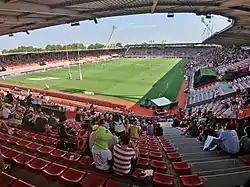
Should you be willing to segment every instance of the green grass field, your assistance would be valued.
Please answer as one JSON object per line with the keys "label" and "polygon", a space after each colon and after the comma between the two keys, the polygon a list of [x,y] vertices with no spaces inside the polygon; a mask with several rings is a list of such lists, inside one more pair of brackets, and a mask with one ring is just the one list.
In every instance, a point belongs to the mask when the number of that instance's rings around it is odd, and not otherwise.
{"label": "green grass field", "polygon": [[173,59],[120,59],[102,62],[100,63],[82,65],[83,81],[79,80],[79,71],[78,67],[71,68],[72,80],[68,80],[68,68],[36,73],[8,78],[1,81],[11,83],[20,83],[24,85],[44,88],[45,84],[49,85],[51,89],[59,90],[64,92],[77,93],[81,93],[84,91],[94,92],[95,95],[119,99],[136,102],[141,101],[145,98],[156,98],[160,96],[164,96],[175,102],[182,83],[184,75],[184,71],[185,59],[171,58]]}

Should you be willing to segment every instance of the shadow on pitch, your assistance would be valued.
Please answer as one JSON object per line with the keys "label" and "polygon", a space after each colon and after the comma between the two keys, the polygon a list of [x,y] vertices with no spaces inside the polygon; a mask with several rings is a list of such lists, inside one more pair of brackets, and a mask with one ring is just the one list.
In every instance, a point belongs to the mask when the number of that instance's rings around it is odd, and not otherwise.
{"label": "shadow on pitch", "polygon": [[178,92],[177,90],[177,93],[173,93],[173,88],[178,88],[178,86],[181,86],[182,82],[182,80],[180,85],[175,81],[170,81],[174,75],[174,79],[177,73],[178,75],[184,70],[184,66],[183,65],[186,61],[186,59],[183,59],[179,62],[169,71],[160,79],[156,82],[148,92],[142,97],[141,98],[137,103],[140,103],[147,99],[154,99],[160,97],[166,97],[172,101],[175,101],[176,97],[177,99]]}

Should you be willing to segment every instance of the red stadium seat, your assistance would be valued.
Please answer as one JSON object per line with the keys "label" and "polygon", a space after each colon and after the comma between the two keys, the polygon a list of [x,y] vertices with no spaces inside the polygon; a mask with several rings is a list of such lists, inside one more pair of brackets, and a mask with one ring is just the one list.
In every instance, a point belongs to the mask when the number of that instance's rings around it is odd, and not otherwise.
{"label": "red stadium seat", "polygon": [[16,144],[16,143],[21,141],[22,139],[15,137],[10,137],[12,138],[8,138],[6,141],[11,144],[14,145],[12,144]]}
{"label": "red stadium seat", "polygon": [[57,144],[58,140],[57,138],[52,138],[50,137],[48,138],[43,141],[46,145],[52,146]]}
{"label": "red stadium seat", "polygon": [[48,137],[40,135],[36,135],[34,138],[34,140],[40,143],[43,143],[46,139]]}
{"label": "red stadium seat", "polygon": [[54,158],[53,159],[59,160],[57,159],[62,159],[67,153],[68,152],[64,151],[58,149],[54,149],[54,151],[52,152],[50,152],[50,156]]}
{"label": "red stadium seat", "polygon": [[177,151],[172,147],[163,147],[165,153],[167,154],[168,153],[172,153]]}
{"label": "red stadium seat", "polygon": [[106,179],[102,177],[89,173],[88,173],[81,183],[81,186],[86,187],[103,187],[103,186],[105,183]]}
{"label": "red stadium seat", "polygon": [[38,134],[30,132],[25,134],[24,133],[24,137],[29,140],[34,140],[34,137],[38,135]]}
{"label": "red stadium seat", "polygon": [[182,184],[183,187],[204,187],[204,181],[197,175],[188,175],[184,176],[180,176],[180,180]]}
{"label": "red stadium seat", "polygon": [[21,154],[21,155],[13,159],[15,163],[19,165],[20,166],[24,166],[28,164],[34,160],[35,158],[36,157],[26,154]]}
{"label": "red stadium seat", "polygon": [[173,161],[172,166],[175,172],[181,175],[187,175],[191,174],[191,169],[189,164],[185,162],[174,162]]}
{"label": "red stadium seat", "polygon": [[0,149],[2,153],[6,153],[6,152],[11,150],[12,149],[5,146],[1,145],[0,148]]}
{"label": "red stadium seat", "polygon": [[71,164],[75,164],[80,160],[81,156],[81,155],[75,153],[69,152],[68,154],[63,157],[63,159],[67,162],[65,163]]}
{"label": "red stadium seat", "polygon": [[140,149],[148,150],[146,149],[148,149],[148,145],[146,144],[140,144],[139,142],[138,147]]}
{"label": "red stadium seat", "polygon": [[65,184],[70,185],[77,185],[83,178],[86,174],[85,172],[81,171],[71,168],[69,168],[62,176],[61,174],[61,179]]}
{"label": "red stadium seat", "polygon": [[162,160],[162,153],[160,152],[150,151],[149,156],[151,159],[160,160]]}
{"label": "red stadium seat", "polygon": [[15,158],[22,154],[21,152],[11,149],[11,150],[4,153],[2,153],[3,158],[7,160],[7,162],[12,163],[14,158]]}
{"label": "red stadium seat", "polygon": [[91,168],[94,164],[94,163],[93,159],[89,157],[84,156],[82,157],[81,158],[78,162],[78,164],[80,164],[83,168],[87,169]]}
{"label": "red stadium seat", "polygon": [[57,180],[64,172],[67,168],[68,167],[59,164],[53,163],[49,165],[43,170],[43,173],[51,179],[53,180]]}
{"label": "red stadium seat", "polygon": [[142,157],[147,158],[149,154],[149,151],[148,150],[140,149],[139,151],[140,157]]}
{"label": "red stadium seat", "polygon": [[25,147],[33,143],[31,142],[26,140],[22,140],[17,142],[16,141],[16,145],[20,147]]}
{"label": "red stadium seat", "polygon": [[172,147],[172,145],[168,142],[162,142],[161,145],[163,147]]}
{"label": "red stadium seat", "polygon": [[29,169],[37,173],[39,173],[43,170],[50,164],[52,163],[46,160],[44,160],[40,158],[36,158],[36,159],[31,162],[32,163],[30,163],[26,165],[30,168]]}
{"label": "red stadium seat", "polygon": [[159,147],[155,146],[151,146],[150,145],[149,150],[152,151],[158,152],[159,151]]}
{"label": "red stadium seat", "polygon": [[121,183],[111,180],[108,180],[108,181],[105,186],[106,187],[128,187],[131,185],[127,184]]}
{"label": "red stadium seat", "polygon": [[167,163],[163,161],[153,160],[151,162],[151,166],[154,171],[154,172],[165,173],[167,170]]}
{"label": "red stadium seat", "polygon": [[136,164],[139,168],[144,169],[148,169],[149,167],[150,162],[149,158],[144,158],[140,157],[137,159],[137,163]]}
{"label": "red stadium seat", "polygon": [[3,172],[0,174],[0,186],[3,187],[7,187],[14,183],[14,182],[18,180],[14,177]]}
{"label": "red stadium seat", "polygon": [[36,143],[32,142],[34,143],[29,144],[25,146],[26,148],[33,152],[38,151],[41,147],[42,149],[43,145]]}
{"label": "red stadium seat", "polygon": [[176,153],[167,153],[167,157],[170,162],[181,162],[182,161],[181,156],[179,153],[175,152]]}
{"label": "red stadium seat", "polygon": [[142,172],[145,170],[138,168],[136,168],[133,173],[132,176],[134,179],[146,182],[151,182],[151,177],[142,178]]}
{"label": "red stadium seat", "polygon": [[10,187],[36,187],[32,185],[25,182],[21,180],[17,180],[17,181],[13,183]]}
{"label": "red stadium seat", "polygon": [[242,156],[238,157],[245,165],[250,165],[250,156],[248,155],[244,155],[246,156]]}
{"label": "red stadium seat", "polygon": [[0,141],[5,143],[7,140],[12,138],[12,136],[8,136],[10,135],[0,133]]}
{"label": "red stadium seat", "polygon": [[173,187],[173,177],[172,175],[164,174],[156,172],[154,172],[153,181],[154,186],[157,187]]}
{"label": "red stadium seat", "polygon": [[29,132],[22,130],[15,130],[14,133],[16,136],[21,137],[25,137],[25,134],[28,134]]}
{"label": "red stadium seat", "polygon": [[55,148],[47,146],[44,146],[40,148],[39,147],[38,152],[43,155],[48,155],[54,151],[55,149]]}

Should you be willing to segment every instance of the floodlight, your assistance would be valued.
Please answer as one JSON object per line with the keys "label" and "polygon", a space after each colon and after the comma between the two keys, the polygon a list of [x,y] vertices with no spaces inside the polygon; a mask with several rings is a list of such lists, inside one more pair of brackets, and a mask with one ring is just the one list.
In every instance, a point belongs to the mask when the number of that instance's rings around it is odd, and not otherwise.
{"label": "floodlight", "polygon": [[80,24],[79,22],[75,22],[71,23],[71,25],[72,27],[77,26],[81,25]]}
{"label": "floodlight", "polygon": [[211,19],[212,18],[211,14],[207,14],[206,17],[206,19]]}
{"label": "floodlight", "polygon": [[169,18],[174,18],[174,13],[168,13],[167,16]]}

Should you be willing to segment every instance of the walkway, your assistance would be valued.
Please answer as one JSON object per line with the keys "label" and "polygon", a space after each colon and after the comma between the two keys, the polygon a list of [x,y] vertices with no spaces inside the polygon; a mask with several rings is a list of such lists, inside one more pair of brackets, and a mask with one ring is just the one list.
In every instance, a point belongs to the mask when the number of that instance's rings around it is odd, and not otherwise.
{"label": "walkway", "polygon": [[165,127],[164,130],[164,136],[174,147],[178,149],[178,151],[182,156],[182,161],[189,163],[191,165],[191,169],[193,174],[197,174],[203,178],[205,182],[205,187],[231,187],[235,185],[243,185],[244,181],[246,181],[250,176],[250,166],[245,166],[238,158],[233,158],[227,154],[221,151],[204,151],[201,149],[202,145],[194,138],[189,138],[185,136],[181,136],[179,131],[175,128]]}

